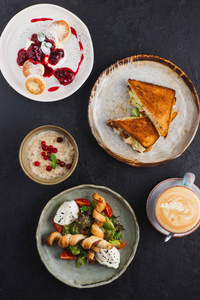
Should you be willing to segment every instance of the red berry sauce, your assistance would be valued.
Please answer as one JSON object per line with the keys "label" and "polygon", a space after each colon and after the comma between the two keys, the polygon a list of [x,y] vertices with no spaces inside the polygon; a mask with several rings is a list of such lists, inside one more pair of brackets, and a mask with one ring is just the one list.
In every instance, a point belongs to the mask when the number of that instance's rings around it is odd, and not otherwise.
{"label": "red berry sauce", "polygon": [[83,49],[83,46],[80,40],[79,43],[80,51],[84,50]]}
{"label": "red berry sauce", "polygon": [[36,33],[32,34],[32,35],[30,40],[34,42],[35,43],[39,43],[37,36],[37,34]]}
{"label": "red berry sauce", "polygon": [[[41,47],[41,42],[38,41],[38,35],[35,33],[33,33],[30,40],[33,42],[27,50],[23,49],[20,49],[17,56],[17,64],[22,67],[26,60],[31,60],[31,62],[36,64],[38,63],[42,63],[44,67],[44,72],[43,77],[50,77],[53,75],[56,77],[61,85],[65,86],[72,83],[79,70],[81,64],[85,56],[82,54],[76,71],[75,72],[69,68],[58,68],[54,71],[48,64],[55,65],[65,56],[63,49],[55,48],[54,42],[45,37],[45,41],[52,43],[51,51],[50,55],[46,55],[42,52]],[[38,18],[36,19],[32,19],[31,22],[35,22],[42,21],[53,20],[50,18]],[[57,90],[60,88],[57,86],[51,87],[47,91],[52,92]],[[76,30],[71,26],[71,33],[78,39]],[[82,41],[78,41],[79,47],[81,52],[83,50],[83,46],[81,42]],[[44,59],[48,57],[48,62]],[[47,149],[42,149],[45,151]]]}
{"label": "red berry sauce", "polygon": [[50,67],[49,67],[47,63],[44,63],[43,65],[45,70],[43,76],[46,77],[50,77],[54,74],[54,70]]}
{"label": "red berry sauce", "polygon": [[32,43],[27,50],[27,52],[28,58],[33,60],[33,61],[42,63],[44,61],[45,55],[41,50],[41,48],[40,50],[41,44],[39,43]]}
{"label": "red berry sauce", "polygon": [[65,86],[71,83],[74,79],[76,74],[71,69],[67,68],[59,68],[55,70],[54,75],[57,78],[60,83],[60,84]]}
{"label": "red berry sauce", "polygon": [[50,18],[35,18],[30,21],[30,22],[34,23],[39,21],[43,21],[54,20]]}
{"label": "red berry sauce", "polygon": [[56,87],[52,87],[48,89],[49,92],[53,92],[59,89],[59,86],[54,86]]}
{"label": "red berry sauce", "polygon": [[28,55],[26,50],[24,49],[20,49],[18,52],[17,59],[17,63],[19,66],[23,66],[23,64],[24,64],[27,59],[28,61]]}
{"label": "red berry sauce", "polygon": [[58,48],[56,49],[50,54],[49,61],[50,64],[55,65],[64,57],[64,53],[63,49],[60,49]]}
{"label": "red berry sauce", "polygon": [[69,28],[71,28],[71,32],[77,39],[77,34],[76,30],[72,27]]}

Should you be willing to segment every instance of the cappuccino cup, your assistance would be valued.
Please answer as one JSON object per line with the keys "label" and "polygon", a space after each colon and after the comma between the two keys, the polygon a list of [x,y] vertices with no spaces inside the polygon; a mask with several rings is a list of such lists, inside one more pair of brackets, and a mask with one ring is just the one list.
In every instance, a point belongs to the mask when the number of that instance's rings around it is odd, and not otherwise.
{"label": "cappuccino cup", "polygon": [[195,175],[191,173],[186,173],[182,180],[181,185],[173,186],[163,191],[158,197],[155,204],[155,216],[158,223],[166,230],[173,233],[185,233],[192,230],[197,228],[200,224],[200,199],[198,195],[190,188],[193,184],[195,179]]}

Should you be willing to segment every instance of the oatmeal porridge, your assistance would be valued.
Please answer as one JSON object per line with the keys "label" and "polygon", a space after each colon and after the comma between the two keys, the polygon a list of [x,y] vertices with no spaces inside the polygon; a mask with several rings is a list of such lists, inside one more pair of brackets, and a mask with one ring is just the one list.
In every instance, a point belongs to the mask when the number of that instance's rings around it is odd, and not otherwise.
{"label": "oatmeal porridge", "polygon": [[68,173],[72,166],[73,159],[74,155],[74,149],[71,143],[67,137],[62,134],[58,132],[49,130],[49,131],[40,132],[32,138],[27,147],[26,154],[27,159],[30,167],[33,172],[39,176],[43,178],[48,179],[60,177]]}

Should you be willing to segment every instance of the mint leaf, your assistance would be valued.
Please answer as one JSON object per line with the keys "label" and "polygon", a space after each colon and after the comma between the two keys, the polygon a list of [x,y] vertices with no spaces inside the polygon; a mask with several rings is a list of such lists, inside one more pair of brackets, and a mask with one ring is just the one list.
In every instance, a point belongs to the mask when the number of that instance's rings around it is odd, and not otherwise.
{"label": "mint leaf", "polygon": [[54,160],[51,164],[52,169],[56,169],[56,162]]}
{"label": "mint leaf", "polygon": [[55,154],[52,153],[50,156],[51,161],[56,161],[57,160]]}

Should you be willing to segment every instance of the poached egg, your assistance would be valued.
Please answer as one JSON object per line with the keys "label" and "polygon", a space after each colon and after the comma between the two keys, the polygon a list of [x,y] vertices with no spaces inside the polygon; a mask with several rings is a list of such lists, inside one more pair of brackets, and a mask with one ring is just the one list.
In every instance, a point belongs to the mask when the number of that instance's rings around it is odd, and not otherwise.
{"label": "poached egg", "polygon": [[102,249],[97,253],[95,255],[96,260],[101,264],[107,266],[107,267],[111,267],[115,268],[115,269],[119,267],[120,259],[120,252],[116,249],[118,248],[114,247],[110,250]]}
{"label": "poached egg", "polygon": [[78,219],[79,208],[75,201],[73,200],[74,201],[65,202],[61,205],[57,211],[55,216],[54,218],[54,222],[60,225],[65,226],[63,225],[68,225],[75,221],[77,219]]}

